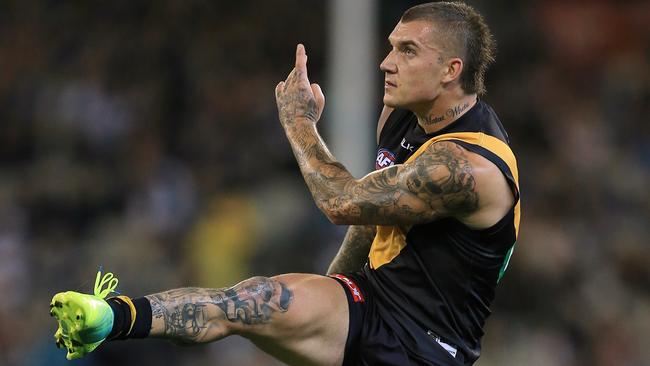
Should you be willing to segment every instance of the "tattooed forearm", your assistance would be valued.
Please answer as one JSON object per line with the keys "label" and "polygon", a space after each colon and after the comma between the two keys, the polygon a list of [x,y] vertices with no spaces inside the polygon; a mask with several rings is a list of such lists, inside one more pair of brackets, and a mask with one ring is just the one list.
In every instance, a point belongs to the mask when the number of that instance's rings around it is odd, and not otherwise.
{"label": "tattooed forearm", "polygon": [[329,267],[327,274],[351,272],[357,271],[361,269],[367,260],[370,248],[376,233],[376,227],[371,225],[351,225],[348,230],[338,253]]}
{"label": "tattooed forearm", "polygon": [[431,221],[441,216],[469,214],[478,208],[478,200],[472,168],[462,148],[452,142],[442,142],[431,144],[427,150],[412,163],[393,166],[370,174],[359,180],[355,180],[343,166],[336,162],[320,139],[313,125],[299,124],[286,130],[303,175],[316,203],[332,222],[339,224],[409,225]]}
{"label": "tattooed forearm", "polygon": [[146,296],[152,307],[152,323],[151,336],[163,337],[182,343],[202,343],[217,340],[229,334],[232,324],[239,326],[262,324],[271,321],[275,314],[286,312],[289,308],[293,297],[292,293],[285,284],[277,280],[263,277],[254,277],[228,289],[183,288]]}
{"label": "tattooed forearm", "polygon": [[317,206],[327,214],[327,207],[325,206],[330,198],[338,196],[345,185],[355,180],[354,178],[344,166],[335,160],[335,159],[329,151],[317,132],[314,123],[300,121],[290,126],[285,125],[285,130],[295,156],[306,183],[311,192]]}

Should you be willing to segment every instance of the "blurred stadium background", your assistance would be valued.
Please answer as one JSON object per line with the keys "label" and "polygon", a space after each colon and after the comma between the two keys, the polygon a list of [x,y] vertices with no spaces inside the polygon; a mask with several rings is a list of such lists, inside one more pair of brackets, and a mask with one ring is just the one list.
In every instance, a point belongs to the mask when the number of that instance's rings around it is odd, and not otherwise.
{"label": "blurred stadium background", "polygon": [[[276,116],[273,88],[290,71],[296,42],[307,44],[311,80],[322,83],[329,101],[320,128],[341,159],[360,174],[372,170],[374,124],[381,106],[382,76],[377,67],[388,47],[385,40],[403,10],[417,2],[385,0],[165,1],[39,1],[1,0],[0,5],[0,319],[0,365],[68,365],[63,353],[51,342],[56,323],[48,316],[47,305],[54,292],[71,289],[91,291],[98,264],[118,275],[123,294],[140,295],[183,285],[222,287],[254,274],[269,275],[285,272],[324,272],[346,230],[330,224],[311,202]],[[524,210],[521,236],[508,273],[498,288],[479,366],[514,365],[623,366],[650,365],[650,193],[650,1],[512,1],[469,1],[486,16],[499,44],[497,62],[487,75],[487,97],[509,130],[520,162]],[[162,341],[114,342],[75,365],[280,365],[242,339],[234,338],[206,346],[181,348]]]}

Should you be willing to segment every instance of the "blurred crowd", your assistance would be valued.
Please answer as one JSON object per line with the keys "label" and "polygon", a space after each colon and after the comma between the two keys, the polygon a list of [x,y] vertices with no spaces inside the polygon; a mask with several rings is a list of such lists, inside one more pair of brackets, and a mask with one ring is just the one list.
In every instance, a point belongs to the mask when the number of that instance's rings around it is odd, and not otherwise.
{"label": "blurred crowd", "polygon": [[[273,89],[290,72],[295,43],[304,41],[310,52],[310,79],[324,80],[326,67],[328,1],[229,2],[198,0],[79,2],[9,0],[0,2],[0,321],[0,365],[66,365],[64,352],[55,348],[52,336],[57,324],[47,315],[51,295],[63,290],[91,291],[98,265],[120,277],[119,291],[134,296],[182,286],[224,287],[250,276],[294,272],[324,272],[347,228],[333,226],[313,205],[277,119]],[[650,364],[650,254],[648,243],[650,235],[650,124],[650,3],[641,1],[500,1],[472,2],[485,16],[498,42],[497,62],[487,74],[487,102],[493,105],[508,130],[519,160],[523,210],[521,235],[508,271],[498,288],[479,366],[516,365],[633,366]],[[196,365],[280,365],[242,339],[234,338],[206,346],[182,348],[161,341],[111,342],[77,364],[81,365],[113,365],[118,363]],[[418,2],[382,0],[377,48],[386,51],[386,37],[405,8]],[[377,88],[380,92],[382,76],[377,69]],[[375,155],[368,151],[368,171]]]}

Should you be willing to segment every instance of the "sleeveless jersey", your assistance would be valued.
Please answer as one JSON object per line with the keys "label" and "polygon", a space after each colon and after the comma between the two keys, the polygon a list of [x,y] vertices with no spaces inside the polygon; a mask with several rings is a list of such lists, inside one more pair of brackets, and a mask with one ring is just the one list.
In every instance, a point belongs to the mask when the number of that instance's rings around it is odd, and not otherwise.
{"label": "sleeveless jersey", "polygon": [[380,169],[395,164],[408,164],[425,151],[430,144],[440,141],[451,141],[487,159],[497,166],[505,176],[515,195],[515,204],[499,222],[487,229],[472,230],[454,218],[445,218],[412,227],[406,232],[396,226],[379,226],[370,250],[368,264],[362,269],[372,288],[383,318],[391,327],[409,352],[417,355],[432,347],[432,337],[452,355],[461,351],[463,363],[471,365],[480,355],[480,341],[486,319],[490,313],[489,306],[494,297],[496,285],[506,268],[517,238],[520,213],[518,174],[515,156],[509,146],[509,137],[492,108],[482,101],[478,101],[469,111],[448,126],[432,134],[426,134],[417,122],[415,115],[408,111],[397,109],[392,112],[381,131],[375,168]]}

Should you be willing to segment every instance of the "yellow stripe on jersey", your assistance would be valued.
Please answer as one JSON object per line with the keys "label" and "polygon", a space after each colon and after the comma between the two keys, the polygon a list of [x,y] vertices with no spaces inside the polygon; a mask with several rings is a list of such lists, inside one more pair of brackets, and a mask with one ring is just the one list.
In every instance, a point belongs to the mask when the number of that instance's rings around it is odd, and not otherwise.
{"label": "yellow stripe on jersey", "polygon": [[502,159],[509,167],[514,177],[517,188],[519,187],[518,182],[518,170],[515,156],[509,146],[501,140],[495,137],[479,132],[461,132],[459,133],[452,133],[440,135],[430,139],[417,150],[405,163],[410,163],[427,149],[430,144],[441,141],[450,140],[459,140],[464,142],[482,147],[490,151]]}
{"label": "yellow stripe on jersey", "polygon": [[[429,145],[436,142],[448,140],[458,140],[485,148],[493,153],[506,163],[513,175],[515,187],[519,190],[518,171],[517,163],[514,154],[508,145],[498,138],[479,132],[462,132],[458,133],[450,133],[437,136],[429,140],[418,149],[405,163],[409,163],[424,152]],[[520,206],[520,200],[518,200],[514,210],[514,223],[516,236],[518,237],[521,211]]]}
{"label": "yellow stripe on jersey", "polygon": [[[457,140],[481,147],[488,150],[499,157],[509,168],[513,176],[516,189],[519,190],[517,162],[513,152],[507,144],[499,139],[481,132],[461,132],[457,133],[449,133],[434,137],[423,144],[414,154],[409,157],[404,164],[412,163],[417,157],[424,153],[431,144],[436,142],[450,140]],[[369,261],[371,268],[376,269],[383,265],[392,261],[401,251],[406,245],[406,234],[398,226],[377,226],[377,234],[374,239],[369,254]],[[514,223],[516,236],[518,236],[520,219],[520,200],[518,200],[514,210]]]}
{"label": "yellow stripe on jersey", "polygon": [[393,226],[377,226],[377,233],[373,241],[369,255],[369,259],[370,267],[374,269],[378,268],[382,265],[390,262],[397,256],[406,245],[406,235],[399,227]]}

